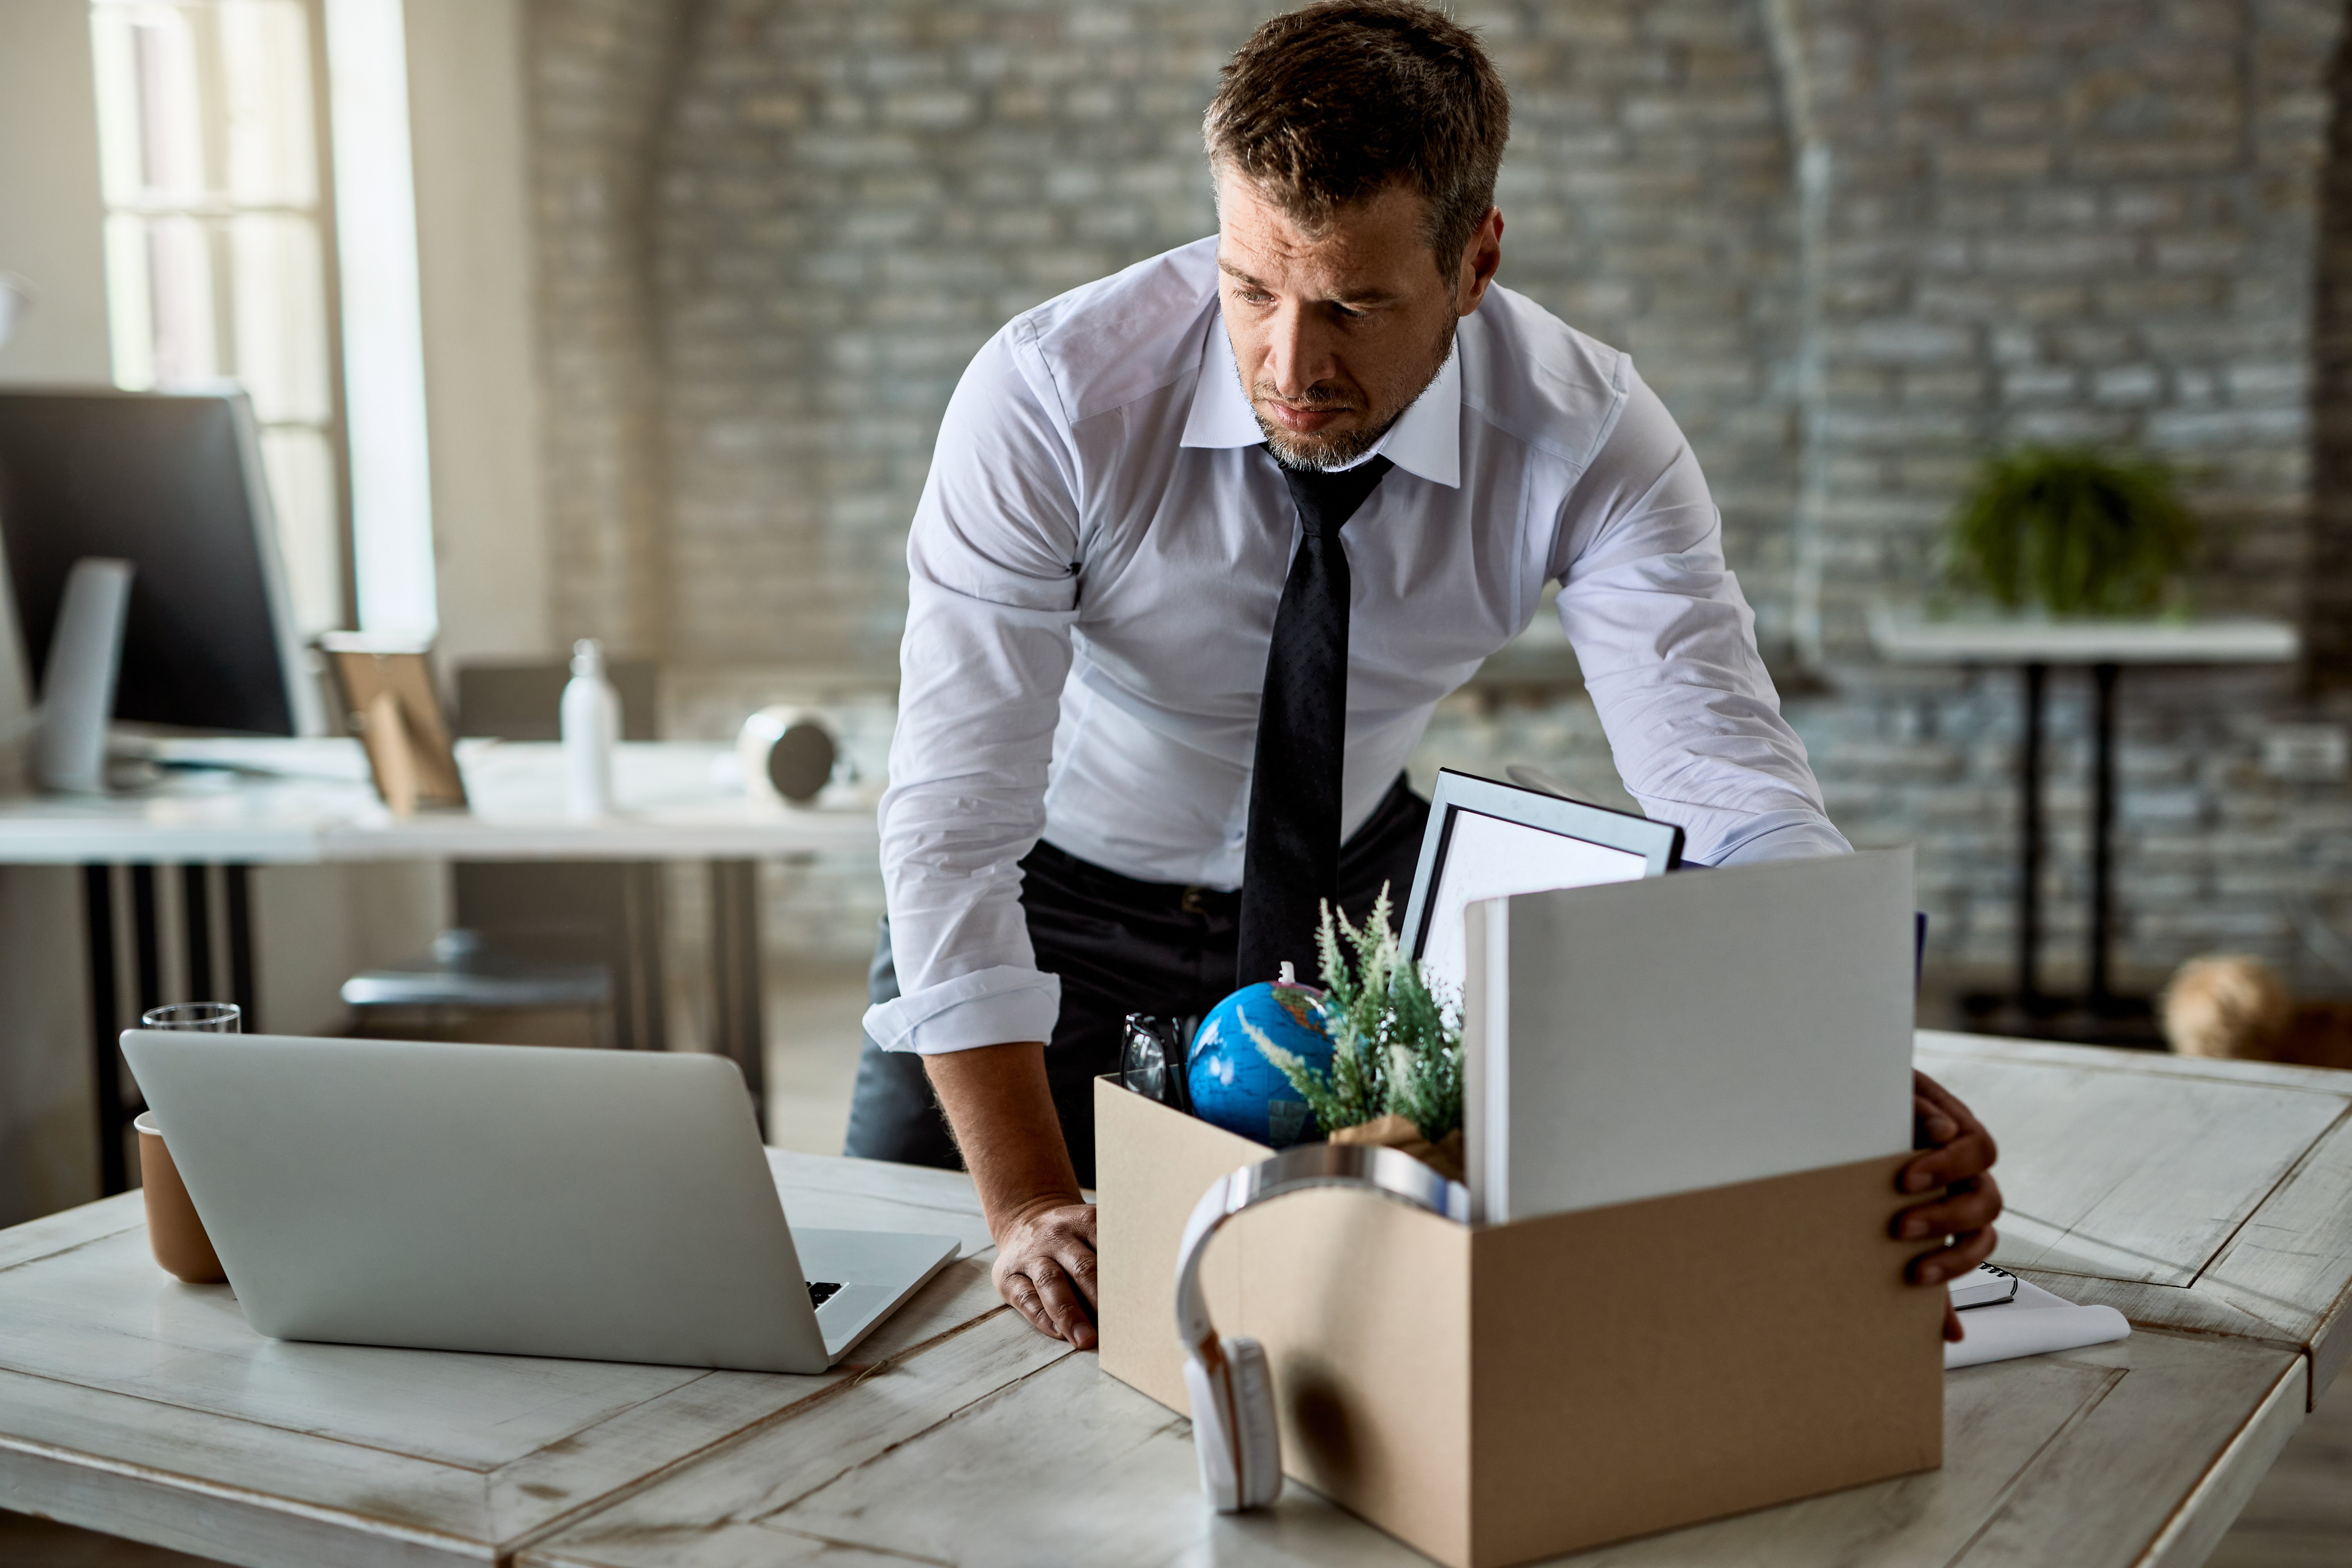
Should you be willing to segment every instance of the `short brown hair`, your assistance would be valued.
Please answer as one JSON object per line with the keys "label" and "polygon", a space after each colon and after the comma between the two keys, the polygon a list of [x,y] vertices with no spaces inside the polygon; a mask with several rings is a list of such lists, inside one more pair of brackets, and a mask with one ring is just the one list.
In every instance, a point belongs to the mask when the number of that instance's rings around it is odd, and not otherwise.
{"label": "short brown hair", "polygon": [[1499,74],[1474,34],[1437,10],[1412,0],[1322,0],[1264,23],[1223,67],[1222,85],[1203,120],[1211,167],[1242,174],[1297,217],[1320,226],[1338,210],[1398,184],[1423,195],[1429,205],[1424,234],[1442,273],[1450,274],[1489,208],[1509,126],[1508,99]]}

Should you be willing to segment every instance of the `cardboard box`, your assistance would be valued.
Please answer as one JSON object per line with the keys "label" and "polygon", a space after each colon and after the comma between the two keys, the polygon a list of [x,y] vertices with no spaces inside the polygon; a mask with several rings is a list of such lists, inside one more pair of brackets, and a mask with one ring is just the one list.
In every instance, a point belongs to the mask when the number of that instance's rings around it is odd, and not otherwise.
{"label": "cardboard box", "polygon": [[[1286,1472],[1451,1568],[1496,1568],[1936,1467],[1941,1462],[1943,1376],[1939,1334],[1944,1292],[1906,1286],[1900,1271],[1916,1247],[1888,1238],[1899,1156],[1502,1225],[1465,1226],[1361,1191],[1310,1190],[1235,1216],[1212,1243],[1203,1279],[1219,1331],[1264,1341],[1277,1384]],[[1172,1308],[1177,1250],[1186,1217],[1213,1179],[1272,1152],[1135,1094],[1106,1077],[1096,1087],[1102,1368],[1181,1414],[1188,1410]]]}

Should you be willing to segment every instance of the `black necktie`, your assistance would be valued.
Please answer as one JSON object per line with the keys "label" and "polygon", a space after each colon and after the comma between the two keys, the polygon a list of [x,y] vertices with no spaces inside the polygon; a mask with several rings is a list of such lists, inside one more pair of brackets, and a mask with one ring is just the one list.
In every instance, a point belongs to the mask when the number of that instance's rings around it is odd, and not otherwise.
{"label": "black necktie", "polygon": [[1250,804],[1238,932],[1237,982],[1243,985],[1276,979],[1280,963],[1291,961],[1303,979],[1313,975],[1320,901],[1337,898],[1346,710],[1350,574],[1339,533],[1393,464],[1377,457],[1352,468],[1331,473],[1284,468],[1303,531],[1277,609],[1264,682]]}

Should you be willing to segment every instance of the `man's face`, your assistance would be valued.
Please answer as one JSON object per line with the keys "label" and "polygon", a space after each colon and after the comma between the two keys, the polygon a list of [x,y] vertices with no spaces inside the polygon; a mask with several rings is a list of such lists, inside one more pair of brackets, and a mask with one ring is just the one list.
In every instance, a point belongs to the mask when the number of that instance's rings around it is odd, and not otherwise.
{"label": "man's face", "polygon": [[1499,263],[1500,214],[1491,210],[1457,264],[1439,269],[1423,237],[1424,198],[1397,186],[1342,211],[1323,229],[1311,231],[1238,175],[1220,171],[1218,178],[1220,296],[1225,322],[1245,393],[1272,452],[1288,467],[1327,468],[1345,466],[1368,450],[1434,378],[1451,347],[1455,321],[1476,308]]}

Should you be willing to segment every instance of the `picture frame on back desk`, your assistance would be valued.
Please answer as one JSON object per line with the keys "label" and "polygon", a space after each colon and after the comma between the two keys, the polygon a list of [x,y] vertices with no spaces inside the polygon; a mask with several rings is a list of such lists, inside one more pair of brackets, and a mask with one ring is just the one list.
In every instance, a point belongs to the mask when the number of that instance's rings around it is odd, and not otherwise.
{"label": "picture frame on back desk", "polygon": [[331,634],[320,639],[352,731],[362,742],[377,792],[394,816],[408,816],[421,808],[465,811],[468,804],[449,725],[435,686],[425,647],[349,634]]}
{"label": "picture frame on back desk", "polygon": [[1685,832],[1675,825],[1447,769],[1438,773],[1417,867],[1402,928],[1408,956],[1423,963],[1426,972],[1461,995],[1465,977],[1464,910],[1471,902],[1488,898],[1663,876],[1679,867]]}

